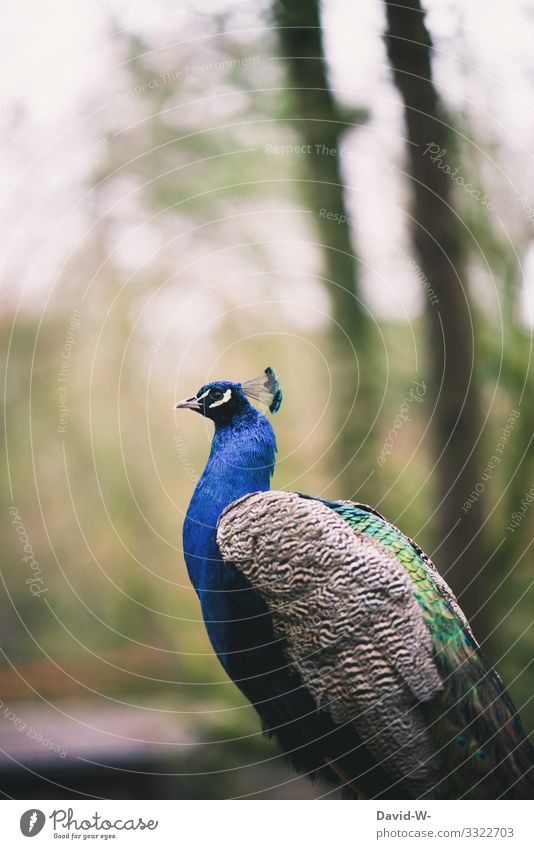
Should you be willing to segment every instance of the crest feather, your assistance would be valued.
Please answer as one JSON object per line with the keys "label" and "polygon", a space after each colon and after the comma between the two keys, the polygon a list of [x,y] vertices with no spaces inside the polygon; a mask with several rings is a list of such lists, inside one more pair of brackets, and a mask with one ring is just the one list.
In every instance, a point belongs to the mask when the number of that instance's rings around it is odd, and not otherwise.
{"label": "crest feather", "polygon": [[280,407],[282,400],[282,393],[275,372],[271,367],[267,367],[262,375],[246,381],[241,384],[243,391],[246,396],[254,399],[268,406],[271,413],[277,412]]}

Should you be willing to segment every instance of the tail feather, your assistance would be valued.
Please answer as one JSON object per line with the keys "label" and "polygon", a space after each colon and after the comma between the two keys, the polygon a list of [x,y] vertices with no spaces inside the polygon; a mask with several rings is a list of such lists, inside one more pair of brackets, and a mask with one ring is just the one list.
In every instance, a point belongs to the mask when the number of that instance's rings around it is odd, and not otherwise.
{"label": "tail feather", "polygon": [[515,708],[498,675],[489,664],[478,646],[472,645],[470,655],[461,672],[449,676],[449,685],[437,701],[426,708],[430,731],[442,754],[451,785],[457,798],[476,799],[534,799],[534,749],[526,736]]}

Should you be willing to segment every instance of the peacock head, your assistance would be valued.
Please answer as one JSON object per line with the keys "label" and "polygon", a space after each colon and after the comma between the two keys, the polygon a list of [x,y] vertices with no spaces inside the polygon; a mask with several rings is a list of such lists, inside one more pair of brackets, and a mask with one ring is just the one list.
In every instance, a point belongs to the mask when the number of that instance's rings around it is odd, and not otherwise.
{"label": "peacock head", "polygon": [[282,392],[279,386],[274,370],[268,366],[261,376],[241,383],[225,381],[216,381],[206,384],[199,389],[196,395],[175,404],[174,409],[191,409],[212,420],[217,425],[227,424],[251,406],[248,399],[252,398],[267,406],[271,413],[275,413],[280,407],[282,400]]}

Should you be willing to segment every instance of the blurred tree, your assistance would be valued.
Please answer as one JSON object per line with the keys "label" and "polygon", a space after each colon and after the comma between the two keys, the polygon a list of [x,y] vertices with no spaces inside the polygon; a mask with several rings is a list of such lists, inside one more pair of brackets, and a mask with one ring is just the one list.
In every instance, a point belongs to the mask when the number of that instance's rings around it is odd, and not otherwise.
{"label": "blurred tree", "polygon": [[[487,606],[494,629],[491,635],[491,648],[504,680],[511,683],[511,691],[527,729],[534,725],[534,705],[531,698],[533,658],[532,645],[533,626],[531,612],[534,601],[534,585],[532,581],[533,546],[533,525],[529,510],[525,509],[534,478],[534,409],[529,400],[534,390],[533,337],[525,321],[523,298],[524,266],[533,240],[527,216],[514,214],[514,199],[509,196],[510,187],[503,180],[489,183],[488,193],[498,208],[506,208],[506,216],[501,217],[466,194],[461,217],[474,237],[470,243],[470,270],[487,288],[481,289],[481,303],[476,315],[480,350],[480,378],[484,401],[490,414],[485,442],[487,458],[497,457],[498,461],[480,496],[485,508],[487,538],[493,553],[487,572],[492,591],[487,600]],[[510,154],[500,139],[483,145],[471,142],[475,135],[472,123],[465,114],[460,125],[462,169],[467,181],[479,186],[484,169],[482,159],[489,156],[504,170]]]}
{"label": "blurred tree", "polygon": [[[488,534],[493,547],[501,546],[496,559],[499,565],[511,567],[521,558],[532,542],[532,530],[526,521],[507,535],[506,528],[534,481],[534,407],[525,400],[533,396],[534,364],[532,360],[532,335],[525,323],[522,305],[522,294],[524,267],[532,242],[530,223],[524,216],[507,215],[506,224],[488,208],[467,195],[467,202],[461,216],[467,228],[475,237],[470,243],[470,262],[477,273],[483,274],[486,284],[495,286],[498,302],[498,315],[489,307],[476,313],[481,355],[480,381],[489,401],[496,394],[496,404],[491,423],[491,434],[487,442],[489,457],[501,441],[500,461],[491,479],[495,491],[489,505]],[[478,184],[483,170],[479,145],[469,144],[469,150],[461,150],[463,172],[470,183]],[[497,142],[490,146],[486,142],[483,155],[491,155],[495,161],[505,161],[508,154]],[[498,206],[511,203],[503,186],[493,185],[490,196]],[[472,139],[474,134],[469,119],[464,116],[461,128],[464,139]],[[512,428],[506,426],[511,415],[513,423]]]}
{"label": "blurred tree", "polygon": [[332,306],[334,324],[330,335],[332,379],[338,393],[335,408],[337,437],[335,442],[337,478],[335,478],[338,496],[374,501],[372,470],[376,463],[376,452],[373,448],[374,437],[370,428],[373,390],[379,375],[374,374],[370,354],[372,347],[372,325],[360,296],[358,265],[350,226],[339,156],[340,141],[346,130],[365,121],[365,111],[348,114],[337,104],[329,83],[322,34],[319,0],[303,4],[292,4],[276,1],[274,8],[281,57],[286,67],[291,112],[286,121],[295,128],[307,151],[302,157],[304,177],[302,184],[305,203],[313,213],[313,221],[323,258],[323,273]]}
{"label": "blurred tree", "polygon": [[404,104],[409,170],[413,195],[412,237],[422,269],[438,301],[425,298],[430,382],[435,404],[433,435],[438,494],[439,549],[436,559],[457,593],[468,616],[475,621],[478,635],[488,632],[479,609],[487,594],[484,574],[480,572],[487,560],[487,548],[484,533],[484,515],[481,500],[476,500],[466,514],[462,516],[461,507],[479,482],[478,443],[482,433],[482,427],[475,361],[474,327],[467,289],[464,238],[460,221],[455,209],[451,176],[427,155],[431,144],[436,151],[451,151],[453,133],[433,80],[431,62],[433,45],[419,0],[407,0],[401,5],[385,0],[388,30],[385,39],[394,80]]}

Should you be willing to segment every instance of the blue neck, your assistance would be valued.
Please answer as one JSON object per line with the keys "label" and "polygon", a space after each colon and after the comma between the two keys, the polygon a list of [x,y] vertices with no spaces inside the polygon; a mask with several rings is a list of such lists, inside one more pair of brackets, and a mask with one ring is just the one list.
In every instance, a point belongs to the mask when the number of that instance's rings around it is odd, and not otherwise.
{"label": "blue neck", "polygon": [[246,407],[227,424],[216,426],[208,462],[196,487],[186,515],[183,531],[184,554],[190,578],[201,599],[203,590],[219,591],[226,587],[226,577],[216,542],[216,527],[219,516],[226,506],[237,499],[251,492],[268,490],[275,463],[276,443],[274,433],[266,417],[247,403]]}

